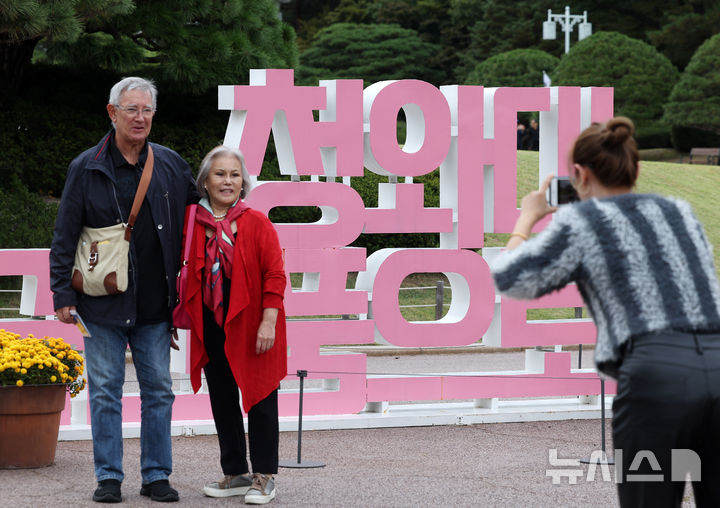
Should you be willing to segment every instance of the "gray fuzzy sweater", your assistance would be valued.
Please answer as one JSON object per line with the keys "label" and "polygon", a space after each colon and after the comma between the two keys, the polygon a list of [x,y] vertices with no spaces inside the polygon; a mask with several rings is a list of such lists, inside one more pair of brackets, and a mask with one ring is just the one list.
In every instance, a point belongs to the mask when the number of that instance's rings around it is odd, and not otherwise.
{"label": "gray fuzzy sweater", "polygon": [[598,329],[595,359],[598,369],[614,378],[622,346],[630,337],[661,330],[692,332],[720,331],[720,292],[711,247],[702,227],[687,202],[653,195],[643,195],[630,193],[602,199],[594,199],[560,207],[550,224],[540,233],[514,250],[504,252],[493,262],[492,270],[495,283],[501,294],[518,299],[534,299],[575,281]]}

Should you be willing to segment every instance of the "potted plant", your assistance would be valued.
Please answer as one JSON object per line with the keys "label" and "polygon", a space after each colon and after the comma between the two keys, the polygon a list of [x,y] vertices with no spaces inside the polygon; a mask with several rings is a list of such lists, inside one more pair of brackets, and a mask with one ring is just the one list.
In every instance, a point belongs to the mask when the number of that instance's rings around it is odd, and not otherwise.
{"label": "potted plant", "polygon": [[81,354],[62,339],[50,337],[36,338],[30,333],[26,338],[0,328],[0,468],[16,468],[39,467],[50,465],[54,460],[61,413],[65,405],[66,391],[74,398],[85,386],[85,379],[81,377],[84,363]]}

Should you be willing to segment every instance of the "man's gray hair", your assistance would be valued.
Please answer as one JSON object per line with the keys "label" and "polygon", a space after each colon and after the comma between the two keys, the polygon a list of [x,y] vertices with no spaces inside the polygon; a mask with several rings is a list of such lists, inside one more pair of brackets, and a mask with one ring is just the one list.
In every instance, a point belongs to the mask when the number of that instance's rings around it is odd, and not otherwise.
{"label": "man's gray hair", "polygon": [[113,86],[110,92],[109,99],[109,104],[114,105],[119,105],[120,98],[123,93],[130,90],[138,90],[150,93],[152,102],[152,107],[155,111],[157,102],[157,90],[153,81],[139,77],[125,77]]}
{"label": "man's gray hair", "polygon": [[200,165],[200,168],[196,180],[198,191],[201,197],[207,198],[208,194],[205,188],[205,183],[207,179],[214,160],[218,157],[223,156],[233,156],[240,162],[242,171],[242,177],[243,181],[239,198],[243,199],[249,194],[252,189],[252,183],[248,174],[243,154],[240,150],[223,145],[219,145],[206,154]]}
{"label": "man's gray hair", "polygon": [[[111,88],[108,103],[114,106],[118,106],[122,94],[130,90],[138,90],[149,93],[151,96],[152,108],[156,111],[157,95],[157,90],[152,80],[138,77],[125,77]],[[111,121],[113,128],[116,128],[116,123]]]}

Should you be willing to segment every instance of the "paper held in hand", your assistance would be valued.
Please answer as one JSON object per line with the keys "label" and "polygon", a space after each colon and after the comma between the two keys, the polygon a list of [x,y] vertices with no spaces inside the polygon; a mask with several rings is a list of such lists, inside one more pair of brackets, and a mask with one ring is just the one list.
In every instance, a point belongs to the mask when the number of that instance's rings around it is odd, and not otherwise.
{"label": "paper held in hand", "polygon": [[81,317],[76,310],[70,310],[70,314],[71,314],[76,325],[84,337],[92,337],[89,331]]}

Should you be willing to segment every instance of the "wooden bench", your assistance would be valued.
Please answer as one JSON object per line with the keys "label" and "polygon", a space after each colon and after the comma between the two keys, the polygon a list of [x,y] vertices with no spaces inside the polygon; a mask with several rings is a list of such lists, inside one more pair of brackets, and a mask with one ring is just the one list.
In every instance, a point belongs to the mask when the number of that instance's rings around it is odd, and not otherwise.
{"label": "wooden bench", "polygon": [[691,164],[720,165],[720,148],[692,148],[690,153],[689,162]]}

